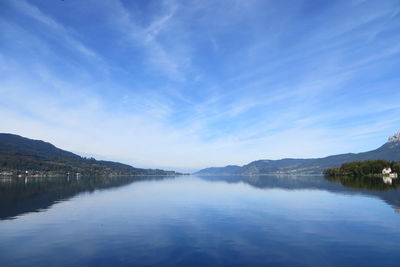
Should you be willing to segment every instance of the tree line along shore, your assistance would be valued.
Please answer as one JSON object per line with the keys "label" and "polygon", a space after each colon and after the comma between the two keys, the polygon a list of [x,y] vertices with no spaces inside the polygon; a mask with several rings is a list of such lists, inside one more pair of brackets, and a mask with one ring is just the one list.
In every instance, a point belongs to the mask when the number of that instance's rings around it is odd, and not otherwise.
{"label": "tree line along shore", "polygon": [[327,176],[335,177],[339,176],[343,176],[358,177],[362,176],[381,177],[386,175],[391,177],[396,178],[400,175],[400,162],[389,161],[383,160],[369,160],[365,161],[358,161],[350,162],[342,164],[340,168],[331,168],[324,170],[323,174]]}

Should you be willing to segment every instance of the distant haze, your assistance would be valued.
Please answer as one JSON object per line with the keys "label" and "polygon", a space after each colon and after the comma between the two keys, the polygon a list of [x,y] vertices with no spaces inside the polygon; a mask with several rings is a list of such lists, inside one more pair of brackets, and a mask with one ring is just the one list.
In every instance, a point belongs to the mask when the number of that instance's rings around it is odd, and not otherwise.
{"label": "distant haze", "polygon": [[233,0],[211,1],[131,1],[46,1],[2,0],[0,7],[0,131],[48,141],[61,148],[86,156],[118,161],[144,168],[157,168],[191,171],[211,166],[242,165],[258,159],[300,158],[319,157],[341,153],[367,151],[378,147],[400,128],[400,6],[398,1],[252,1]]}

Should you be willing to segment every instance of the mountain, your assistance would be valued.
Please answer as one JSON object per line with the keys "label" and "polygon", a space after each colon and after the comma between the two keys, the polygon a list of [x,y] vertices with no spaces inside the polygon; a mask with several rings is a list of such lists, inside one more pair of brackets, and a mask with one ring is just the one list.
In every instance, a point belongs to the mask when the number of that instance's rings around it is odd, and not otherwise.
{"label": "mountain", "polygon": [[74,174],[78,173],[84,175],[176,175],[180,174],[173,171],[167,171],[156,169],[144,169],[132,167],[132,166],[116,162],[99,160],[92,158],[85,158],[70,152],[60,149],[49,143],[43,141],[30,139],[17,135],[4,133],[0,133],[0,173],[7,174],[21,174],[27,171],[32,175],[64,175],[68,173]]}
{"label": "mountain", "polygon": [[318,174],[322,173],[324,169],[338,167],[344,163],[353,161],[376,160],[380,159],[390,161],[400,161],[400,132],[388,139],[388,142],[374,150],[361,153],[351,153],[335,155],[322,158],[298,159],[289,158],[277,160],[257,160],[243,166],[236,166],[216,167],[203,169],[195,173],[198,175],[249,175],[272,174]]}
{"label": "mountain", "polygon": [[240,166],[234,165],[229,165],[225,167],[213,167],[202,169],[201,171],[194,173],[197,174],[203,174],[222,175],[228,175],[240,172],[241,168]]}

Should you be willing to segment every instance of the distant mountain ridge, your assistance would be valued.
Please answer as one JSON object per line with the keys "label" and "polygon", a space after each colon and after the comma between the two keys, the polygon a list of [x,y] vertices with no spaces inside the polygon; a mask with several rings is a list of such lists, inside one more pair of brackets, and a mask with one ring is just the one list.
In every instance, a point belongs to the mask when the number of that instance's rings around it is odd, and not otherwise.
{"label": "distant mountain ridge", "polygon": [[28,172],[33,174],[40,175],[50,174],[50,175],[71,173],[75,174],[78,173],[84,175],[178,175],[179,173],[172,171],[167,171],[156,169],[146,169],[136,168],[129,165],[117,162],[98,160],[91,158],[85,158],[70,152],[60,149],[49,143],[39,140],[35,140],[23,137],[18,135],[5,133],[0,133],[0,172],[6,173],[19,174]]}
{"label": "distant mountain ridge", "polygon": [[242,166],[231,165],[224,167],[215,167],[203,169],[195,173],[198,175],[249,175],[272,174],[321,174],[324,169],[338,167],[344,163],[354,161],[375,160],[400,161],[400,131],[393,136],[390,137],[386,143],[377,149],[371,151],[359,153],[351,153],[328,156],[329,157],[320,158],[300,159],[288,158],[277,160],[258,160]]}

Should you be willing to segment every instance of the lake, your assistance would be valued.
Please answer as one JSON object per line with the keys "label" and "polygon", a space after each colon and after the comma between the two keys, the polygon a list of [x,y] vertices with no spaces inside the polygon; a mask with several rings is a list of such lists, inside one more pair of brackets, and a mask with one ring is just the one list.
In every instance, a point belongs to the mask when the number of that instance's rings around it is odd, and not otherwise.
{"label": "lake", "polygon": [[0,179],[0,266],[358,266],[400,266],[400,197],[399,182],[379,179],[328,179],[321,176],[287,176],[213,177],[182,176],[178,177],[117,177],[107,178],[95,177],[39,179]]}

